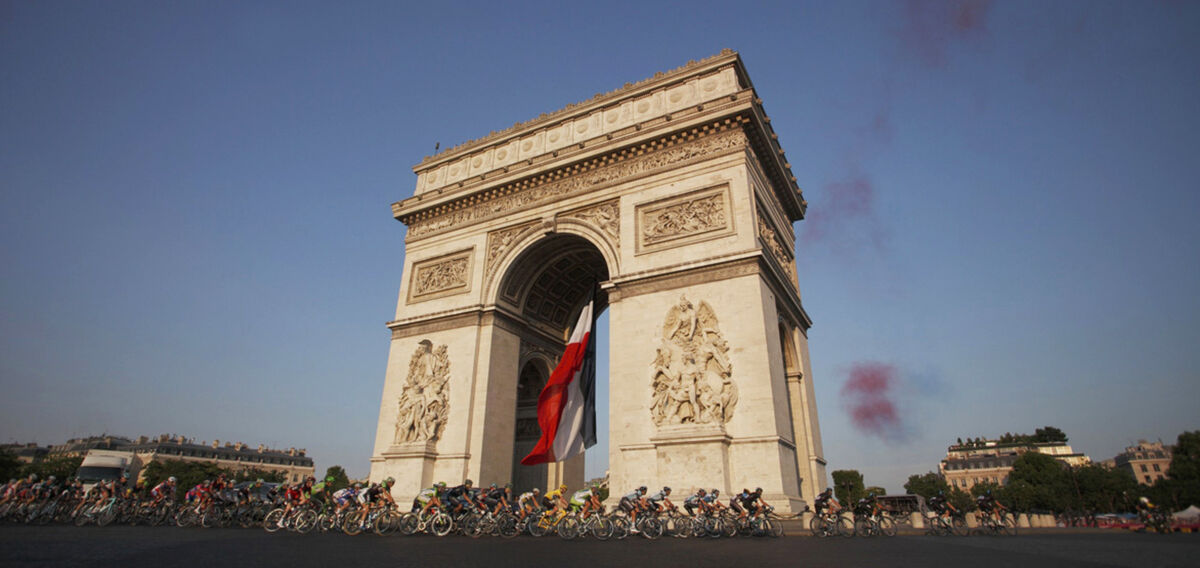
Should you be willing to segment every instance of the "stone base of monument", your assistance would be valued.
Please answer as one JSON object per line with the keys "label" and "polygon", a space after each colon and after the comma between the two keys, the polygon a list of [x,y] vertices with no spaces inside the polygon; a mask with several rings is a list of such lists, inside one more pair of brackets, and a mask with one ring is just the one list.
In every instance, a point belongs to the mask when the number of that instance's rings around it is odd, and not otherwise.
{"label": "stone base of monument", "polygon": [[[645,448],[637,448],[648,458],[653,450],[653,459],[645,461],[655,469],[645,472],[648,479],[659,479],[672,487],[672,501],[681,504],[686,497],[699,488],[722,490],[721,498],[724,503],[743,488],[753,490],[760,484],[764,489],[763,499],[774,507],[778,514],[787,515],[804,512],[806,502],[794,495],[787,495],[774,485],[771,475],[751,476],[758,485],[743,487],[747,480],[747,469],[753,469],[749,463],[730,463],[731,448],[740,444],[719,424],[678,424],[661,426]],[[622,494],[630,491],[631,487],[616,489]],[[651,495],[662,487],[648,487]]]}
{"label": "stone base of monument", "polygon": [[433,481],[434,468],[438,455],[435,448],[436,440],[418,441],[392,445],[382,452],[380,458],[373,458],[372,470],[380,472],[379,480],[391,476],[397,481],[392,488],[392,494],[402,509],[423,489],[430,486]]}

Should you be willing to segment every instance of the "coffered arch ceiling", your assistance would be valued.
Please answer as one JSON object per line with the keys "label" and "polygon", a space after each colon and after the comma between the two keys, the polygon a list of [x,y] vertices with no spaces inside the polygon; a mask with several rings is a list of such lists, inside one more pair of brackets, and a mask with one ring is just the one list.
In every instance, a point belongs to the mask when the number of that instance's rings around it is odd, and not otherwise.
{"label": "coffered arch ceiling", "polygon": [[[602,255],[596,247],[581,237],[565,234],[552,234],[531,245],[512,264],[506,273],[500,287],[500,300],[518,311],[530,323],[550,332],[555,336],[567,334],[592,288],[609,277],[608,268]],[[607,305],[604,293],[598,291],[596,313]]]}

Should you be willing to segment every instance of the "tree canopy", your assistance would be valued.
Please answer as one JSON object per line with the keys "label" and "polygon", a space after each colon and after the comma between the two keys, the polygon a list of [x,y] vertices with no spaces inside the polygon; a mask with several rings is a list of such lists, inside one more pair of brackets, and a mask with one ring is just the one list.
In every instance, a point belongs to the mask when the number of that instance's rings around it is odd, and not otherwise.
{"label": "tree canopy", "polygon": [[831,473],[833,480],[836,498],[842,503],[851,503],[858,500],[866,495],[863,478],[862,474],[855,470],[836,470]]}

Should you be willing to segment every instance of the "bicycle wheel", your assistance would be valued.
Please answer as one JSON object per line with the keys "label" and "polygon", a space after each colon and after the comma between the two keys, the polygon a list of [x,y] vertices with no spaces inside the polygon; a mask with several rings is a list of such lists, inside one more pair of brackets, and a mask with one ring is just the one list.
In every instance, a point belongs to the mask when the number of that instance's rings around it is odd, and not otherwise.
{"label": "bicycle wheel", "polygon": [[969,528],[964,517],[959,516],[953,516],[950,521],[951,531],[953,535],[965,537],[969,535]]}
{"label": "bicycle wheel", "polygon": [[293,525],[294,530],[301,534],[306,534],[316,527],[318,514],[314,511],[309,509],[299,512],[296,516]]}
{"label": "bicycle wheel", "polygon": [[897,532],[896,526],[893,520],[887,516],[882,516],[878,521],[878,526],[881,533],[885,536],[892,537],[896,536]]}
{"label": "bicycle wheel", "polygon": [[855,526],[853,520],[843,515],[838,515],[835,522],[835,533],[845,538],[851,538],[855,536]]}
{"label": "bicycle wheel", "polygon": [[96,518],[97,525],[102,526],[107,526],[115,520],[117,513],[115,506],[111,505],[102,510]]}
{"label": "bicycle wheel", "polygon": [[351,514],[344,517],[342,524],[342,531],[346,534],[352,536],[360,534],[363,529],[363,520],[360,514]]}
{"label": "bicycle wheel", "polygon": [[630,519],[622,514],[611,518],[614,528],[613,536],[619,540],[629,536],[632,525]]}
{"label": "bicycle wheel", "polygon": [[577,519],[572,516],[568,516],[561,519],[556,526],[556,531],[559,537],[565,540],[572,540],[579,536],[579,524]]}
{"label": "bicycle wheel", "polygon": [[497,522],[497,531],[502,538],[510,539],[519,535],[521,528],[518,518],[512,515],[502,515]]}
{"label": "bicycle wheel", "polygon": [[283,519],[284,509],[278,508],[269,512],[264,519],[262,525],[265,530],[269,533],[273,533],[282,528],[281,521]]}
{"label": "bicycle wheel", "polygon": [[859,518],[854,521],[854,532],[856,536],[867,538],[873,536],[872,525],[871,520],[864,518]]}
{"label": "bicycle wheel", "polygon": [[809,529],[813,537],[823,538],[830,535],[826,527],[826,521],[820,516],[813,516],[810,520],[809,525]]}
{"label": "bicycle wheel", "polygon": [[609,518],[597,515],[593,515],[590,532],[597,539],[602,541],[610,539],[615,534],[615,523]]}
{"label": "bicycle wheel", "polygon": [[773,518],[767,518],[768,526],[768,535],[773,538],[777,538],[784,535],[784,528],[782,523],[779,519]]}
{"label": "bicycle wheel", "polygon": [[399,513],[393,510],[387,510],[378,516],[373,523],[373,531],[380,536],[386,536],[394,533],[399,530],[401,517]]}
{"label": "bicycle wheel", "polygon": [[691,536],[693,531],[693,526],[692,519],[689,517],[676,516],[671,518],[670,535],[676,538],[687,538]]}
{"label": "bicycle wheel", "polygon": [[439,512],[434,516],[430,522],[430,530],[435,536],[442,537],[448,534],[454,528],[452,520],[448,514]]}
{"label": "bicycle wheel", "polygon": [[1006,535],[1011,536],[1015,536],[1017,533],[1017,528],[1015,520],[1013,516],[1005,513],[1002,518],[1001,528]]}
{"label": "bicycle wheel", "polygon": [[638,520],[639,529],[644,537],[652,540],[661,537],[664,531],[663,523],[659,519],[652,517],[643,517]]}

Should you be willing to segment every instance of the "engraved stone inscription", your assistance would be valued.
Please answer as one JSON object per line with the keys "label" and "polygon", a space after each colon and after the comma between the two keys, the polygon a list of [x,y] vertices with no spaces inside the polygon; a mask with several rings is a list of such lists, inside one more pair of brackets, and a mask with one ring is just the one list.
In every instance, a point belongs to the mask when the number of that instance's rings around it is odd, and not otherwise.
{"label": "engraved stone inscription", "polygon": [[439,346],[435,349],[429,340],[422,340],[411,358],[408,376],[398,403],[398,410],[394,440],[395,444],[438,440],[445,425],[448,414],[448,385],[450,364],[446,345]]}
{"label": "engraved stone inscription", "polygon": [[659,346],[651,366],[652,398],[650,408],[652,419],[657,426],[684,424],[725,424],[731,419],[738,400],[737,386],[732,380],[732,365],[728,357],[729,348],[719,329],[716,314],[707,302],[701,301],[698,309],[682,295],[680,302],[669,310],[665,319]]}

